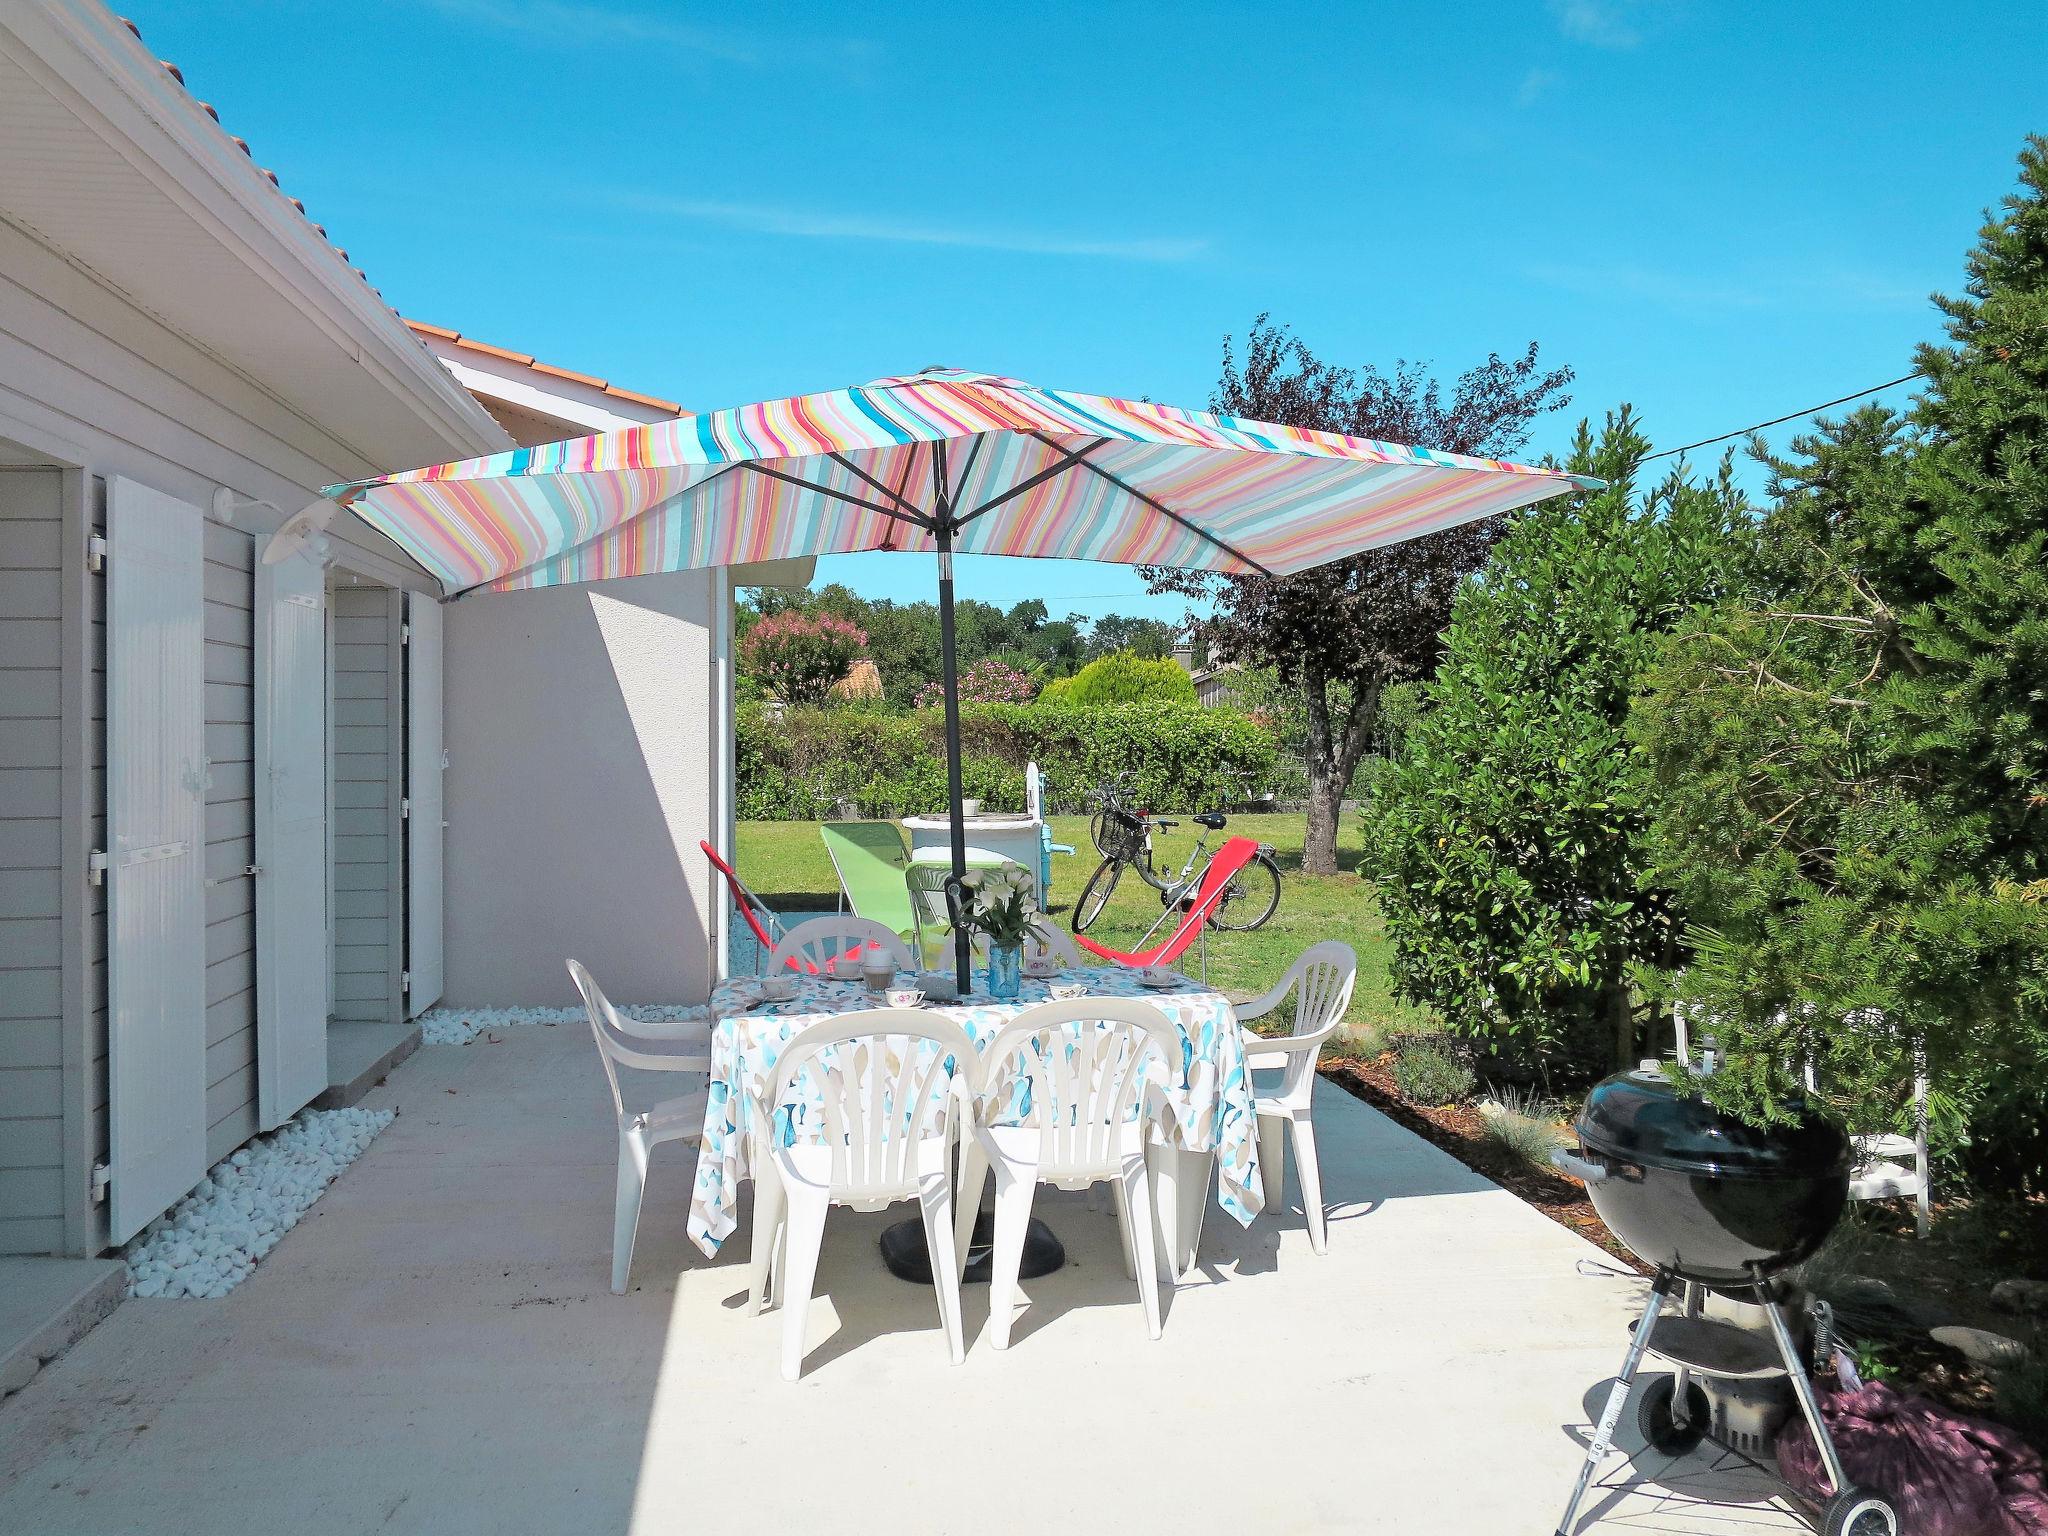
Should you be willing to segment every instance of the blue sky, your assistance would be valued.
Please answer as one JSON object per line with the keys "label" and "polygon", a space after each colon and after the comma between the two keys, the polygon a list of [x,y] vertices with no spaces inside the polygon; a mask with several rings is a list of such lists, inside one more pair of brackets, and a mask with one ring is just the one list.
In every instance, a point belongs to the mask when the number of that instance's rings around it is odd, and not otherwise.
{"label": "blue sky", "polygon": [[[122,7],[403,313],[700,408],[833,387],[940,363],[1011,374],[1049,385],[1205,405],[1224,337],[1269,310],[1332,363],[1428,359],[1446,374],[1532,340],[1579,371],[1572,410],[1541,427],[1530,452],[1559,447],[1578,415],[1633,401],[1659,444],[1677,446],[1900,375],[1938,324],[1925,295],[1955,286],[1980,212],[2008,190],[2021,135],[2048,125],[2048,11],[2039,2],[1753,6],[1670,0],[1303,6],[662,5],[658,0],[352,0],[348,5],[122,0]],[[962,592],[1003,603],[1041,596],[1056,610],[1179,613],[1114,567],[984,560],[962,570]],[[928,596],[929,562],[886,555],[828,562],[823,573],[878,596]]]}

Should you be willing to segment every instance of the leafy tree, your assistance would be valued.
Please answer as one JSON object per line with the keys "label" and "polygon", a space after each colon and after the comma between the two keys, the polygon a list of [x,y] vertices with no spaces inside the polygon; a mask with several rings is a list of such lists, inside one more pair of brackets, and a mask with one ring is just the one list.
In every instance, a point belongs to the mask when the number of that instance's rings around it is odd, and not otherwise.
{"label": "leafy tree", "polygon": [[[1505,522],[1493,517],[1281,579],[1148,568],[1151,587],[1214,603],[1210,618],[1194,621],[1213,661],[1270,666],[1303,700],[1310,794],[1303,868],[1310,873],[1335,873],[1338,807],[1368,743],[1381,692],[1389,683],[1429,674],[1441,651],[1440,636],[1463,578],[1479,567]],[[1232,341],[1226,339],[1221,380],[1210,404],[1217,411],[1272,422],[1489,457],[1505,457],[1522,446],[1536,417],[1569,403],[1570,368],[1540,369],[1536,344],[1511,361],[1496,355],[1461,375],[1448,399],[1425,365],[1399,362],[1391,373],[1327,366],[1289,332],[1261,314],[1245,339],[1242,362]]]}
{"label": "leafy tree", "polygon": [[[1035,691],[1029,678],[1020,669],[991,656],[962,669],[958,679],[958,694],[961,703],[1028,703]],[[943,683],[933,682],[920,687],[913,704],[917,709],[938,708],[944,703]]]}
{"label": "leafy tree", "polygon": [[866,649],[867,637],[858,627],[831,614],[808,615],[785,611],[751,625],[739,647],[741,669],[760,680],[776,697],[789,704],[812,704],[826,697]]}
{"label": "leafy tree", "polygon": [[1124,651],[1092,660],[1072,677],[1049,683],[1041,696],[1047,703],[1077,707],[1144,702],[1198,704],[1198,700],[1191,676],[1171,660],[1148,660]]}
{"label": "leafy tree", "polygon": [[1517,514],[1481,577],[1463,584],[1445,637],[1446,653],[1421,710],[1410,710],[1399,751],[1367,806],[1366,871],[1377,880],[1402,994],[1440,1011],[1455,1030],[1490,1039],[1502,1053],[1587,1076],[1634,1057],[1631,968],[1642,962],[1668,963],[1678,924],[1666,888],[1649,873],[1647,775],[1625,736],[1632,686],[1664,633],[1717,593],[1728,548],[1728,527],[1744,508],[1725,462],[1717,479],[1701,485],[1679,471],[1642,490],[1636,477],[1649,445],[1626,406],[1595,437],[1582,423],[1566,468],[1608,481],[1606,490],[1548,501]]}
{"label": "leafy tree", "polygon": [[1087,635],[1085,651],[1088,660],[1122,651],[1152,660],[1171,658],[1179,640],[1179,632],[1175,626],[1160,620],[1109,614],[1095,621]]}
{"label": "leafy tree", "polygon": [[[936,603],[928,601],[901,604],[885,599],[869,599],[835,582],[816,590],[754,589],[738,611],[738,635],[742,643],[752,625],[777,614],[831,614],[855,625],[868,635],[868,651],[882,679],[888,704],[908,708],[921,688],[938,681],[942,672],[940,630]],[[962,668],[993,656],[1039,680],[1068,675],[1082,664],[1087,648],[1079,616],[1051,619],[1043,600],[1028,599],[1006,610],[971,598],[957,604],[958,652]]]}
{"label": "leafy tree", "polygon": [[1662,865],[1699,928],[1680,988],[1713,1020],[1729,1063],[1707,1086],[1724,1106],[1764,1124],[1788,1116],[1801,1062],[1813,1060],[1825,1091],[1862,1121],[1898,1100],[1919,1037],[1939,1082],[1976,1108],[1979,1167],[2023,1186],[2048,1181],[2048,782],[2048,145],[2034,138],[2021,157],[2022,192],[1988,223],[1968,260],[1966,298],[1941,300],[1951,344],[1918,353],[1930,385],[1908,422],[1872,406],[1794,440],[1788,457],[1768,456],[1775,506],[1754,538],[1738,598],[1672,638],[1637,710],[1635,730],[1664,790],[1655,831]]}

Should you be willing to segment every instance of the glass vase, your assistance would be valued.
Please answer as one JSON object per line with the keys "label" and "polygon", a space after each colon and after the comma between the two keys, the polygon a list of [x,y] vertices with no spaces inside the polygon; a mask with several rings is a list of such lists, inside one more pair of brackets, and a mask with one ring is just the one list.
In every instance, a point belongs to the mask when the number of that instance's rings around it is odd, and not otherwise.
{"label": "glass vase", "polygon": [[1014,1001],[1020,996],[1022,975],[1022,946],[1005,947],[992,945],[989,952],[988,989],[990,997],[999,1001]]}

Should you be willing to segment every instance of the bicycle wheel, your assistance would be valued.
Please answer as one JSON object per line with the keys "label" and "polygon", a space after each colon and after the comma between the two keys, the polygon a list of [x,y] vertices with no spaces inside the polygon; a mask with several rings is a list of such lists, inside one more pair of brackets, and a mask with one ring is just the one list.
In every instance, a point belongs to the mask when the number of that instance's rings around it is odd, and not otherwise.
{"label": "bicycle wheel", "polygon": [[1094,923],[1108,903],[1124,868],[1120,861],[1105,858],[1093,873],[1076,902],[1071,915],[1071,925],[1074,932],[1083,933]]}
{"label": "bicycle wheel", "polygon": [[1232,931],[1249,931],[1259,928],[1276,912],[1280,897],[1280,877],[1278,869],[1267,855],[1261,853],[1254,858],[1230,881],[1217,905],[1213,921],[1216,927]]}
{"label": "bicycle wheel", "polygon": [[1103,845],[1104,823],[1104,812],[1099,809],[1090,815],[1089,826],[1090,843],[1099,855],[1107,852]]}

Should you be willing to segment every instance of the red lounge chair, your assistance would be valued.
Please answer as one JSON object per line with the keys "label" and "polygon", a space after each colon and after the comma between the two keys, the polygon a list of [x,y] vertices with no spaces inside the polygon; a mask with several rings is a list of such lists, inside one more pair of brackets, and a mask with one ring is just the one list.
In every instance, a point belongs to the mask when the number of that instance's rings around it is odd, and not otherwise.
{"label": "red lounge chair", "polygon": [[[1089,952],[1105,960],[1132,967],[1171,965],[1198,939],[1203,938],[1214,911],[1231,879],[1257,854],[1259,844],[1250,838],[1234,837],[1225,841],[1213,856],[1191,898],[1177,909],[1181,915],[1176,927],[1164,942],[1133,952],[1121,952],[1096,943],[1084,935],[1074,935],[1074,942]],[[1206,949],[1204,940],[1202,971],[1206,981]]]}
{"label": "red lounge chair", "polygon": [[[759,952],[756,957],[756,975],[760,974],[762,958],[772,955],[787,927],[778,915],[744,884],[733,869],[707,841],[700,840],[700,847],[717,871],[726,881],[735,907],[751,929],[759,945]],[[792,956],[785,958],[786,969],[816,975],[822,969],[815,963]],[[845,950],[842,957],[860,958],[869,946],[858,943]]]}
{"label": "red lounge chair", "polygon": [[727,884],[736,910],[751,929],[760,947],[756,960],[756,975],[760,970],[761,959],[774,950],[783,926],[778,916],[742,882],[735,871],[708,842],[700,840],[700,847]]}

